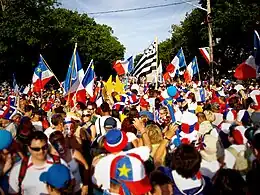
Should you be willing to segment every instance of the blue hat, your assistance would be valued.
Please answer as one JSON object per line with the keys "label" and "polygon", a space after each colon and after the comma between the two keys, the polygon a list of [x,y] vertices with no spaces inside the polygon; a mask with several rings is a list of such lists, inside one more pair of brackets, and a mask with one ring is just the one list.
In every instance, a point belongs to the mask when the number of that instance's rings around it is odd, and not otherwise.
{"label": "blue hat", "polygon": [[58,189],[64,188],[67,187],[71,179],[70,171],[65,165],[61,164],[54,164],[49,168],[47,172],[43,172],[40,176],[40,181],[48,184]]}
{"label": "blue hat", "polygon": [[104,142],[104,146],[107,151],[111,153],[115,152],[119,152],[121,151],[127,146],[128,140],[127,136],[125,132],[121,131],[118,129],[114,129],[110,130],[106,133]]}
{"label": "blue hat", "polygon": [[146,116],[150,119],[148,120],[152,120],[153,121],[154,120],[154,116],[151,112],[147,111],[140,111],[139,114],[141,116]]}
{"label": "blue hat", "polygon": [[0,130],[0,141],[1,139],[0,144],[0,150],[7,149],[11,144],[13,140],[12,135],[9,131],[5,130]]}

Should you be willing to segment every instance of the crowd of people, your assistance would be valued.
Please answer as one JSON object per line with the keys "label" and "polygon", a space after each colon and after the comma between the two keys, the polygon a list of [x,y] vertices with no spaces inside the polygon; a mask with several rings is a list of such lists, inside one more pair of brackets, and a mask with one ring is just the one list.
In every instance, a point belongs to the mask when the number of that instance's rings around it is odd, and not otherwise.
{"label": "crowd of people", "polygon": [[15,93],[8,87],[1,88],[0,95],[0,194],[49,195],[67,194],[84,195],[88,194],[101,195],[144,195],[148,194],[161,195],[255,195],[259,194],[258,178],[260,180],[260,90],[258,85],[254,83],[243,85],[225,80],[213,85],[204,82],[194,83],[173,82],[159,84],[158,89],[147,84],[130,84],[126,86],[125,93],[114,92],[103,95],[102,102],[97,103],[97,98],[89,98],[84,102],[77,102],[72,106],[62,94],[62,90],[45,90],[40,94],[32,93],[28,95]]}

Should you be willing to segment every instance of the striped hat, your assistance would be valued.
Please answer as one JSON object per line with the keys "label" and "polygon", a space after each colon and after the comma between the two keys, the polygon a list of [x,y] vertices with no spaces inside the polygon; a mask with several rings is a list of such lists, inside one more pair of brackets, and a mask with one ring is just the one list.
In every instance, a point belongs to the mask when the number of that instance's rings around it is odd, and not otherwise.
{"label": "striped hat", "polygon": [[104,146],[107,151],[111,153],[115,152],[119,152],[123,150],[127,145],[128,141],[128,139],[125,132],[123,132],[118,129],[114,129],[110,130],[106,133],[104,141]]}
{"label": "striped hat", "polygon": [[237,113],[234,109],[230,108],[228,108],[223,114],[223,119],[227,121],[232,122],[236,120],[237,118]]}
{"label": "striped hat", "polygon": [[254,104],[257,109],[260,108],[260,90],[254,90],[248,95],[253,99],[254,103]]}
{"label": "striped hat", "polygon": [[184,112],[181,119],[181,128],[182,132],[183,132],[187,134],[191,133],[195,130],[198,131],[199,129],[198,119],[196,115],[190,112]]}
{"label": "striped hat", "polygon": [[136,195],[140,195],[148,193],[152,188],[150,183],[149,178],[146,173],[144,163],[140,156],[136,154],[132,153],[134,154],[129,153],[131,154],[122,155],[118,156],[112,161],[110,169],[110,174],[111,182],[116,184],[120,184],[120,187],[119,194],[123,194],[128,195],[132,194]]}

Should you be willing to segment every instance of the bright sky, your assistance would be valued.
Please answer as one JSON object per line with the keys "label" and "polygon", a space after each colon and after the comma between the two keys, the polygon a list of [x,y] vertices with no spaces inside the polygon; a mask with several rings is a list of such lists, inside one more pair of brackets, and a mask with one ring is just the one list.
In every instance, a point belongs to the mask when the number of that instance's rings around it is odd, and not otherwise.
{"label": "bright sky", "polygon": [[[178,24],[185,18],[185,14],[190,12],[194,7],[184,2],[183,4],[160,8],[151,9],[119,13],[115,13],[100,15],[90,15],[90,17],[94,17],[95,21],[99,23],[106,24],[112,27],[114,31],[114,34],[126,48],[125,58],[126,57],[140,53],[153,42],[153,41],[157,35],[159,42],[164,40],[170,37],[171,24]],[[76,10],[81,13],[87,13],[113,10],[134,8],[166,4],[186,1],[184,0],[116,0],[58,0],[62,2],[62,6],[69,9]],[[192,3],[197,3],[196,1]]]}

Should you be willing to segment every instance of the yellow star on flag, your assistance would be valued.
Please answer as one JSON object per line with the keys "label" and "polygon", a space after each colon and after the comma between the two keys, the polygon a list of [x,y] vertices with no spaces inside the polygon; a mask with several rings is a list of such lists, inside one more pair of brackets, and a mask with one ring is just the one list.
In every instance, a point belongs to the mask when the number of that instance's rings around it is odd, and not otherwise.
{"label": "yellow star on flag", "polygon": [[37,68],[37,72],[41,72],[41,69],[39,68]]}
{"label": "yellow star on flag", "polygon": [[171,100],[167,100],[167,104],[171,105],[172,107],[173,101]]}
{"label": "yellow star on flag", "polygon": [[124,165],[120,168],[117,169],[121,172],[120,173],[119,177],[124,176],[128,178],[128,173],[129,171],[130,173],[131,169],[127,168],[125,164],[122,164]]}

